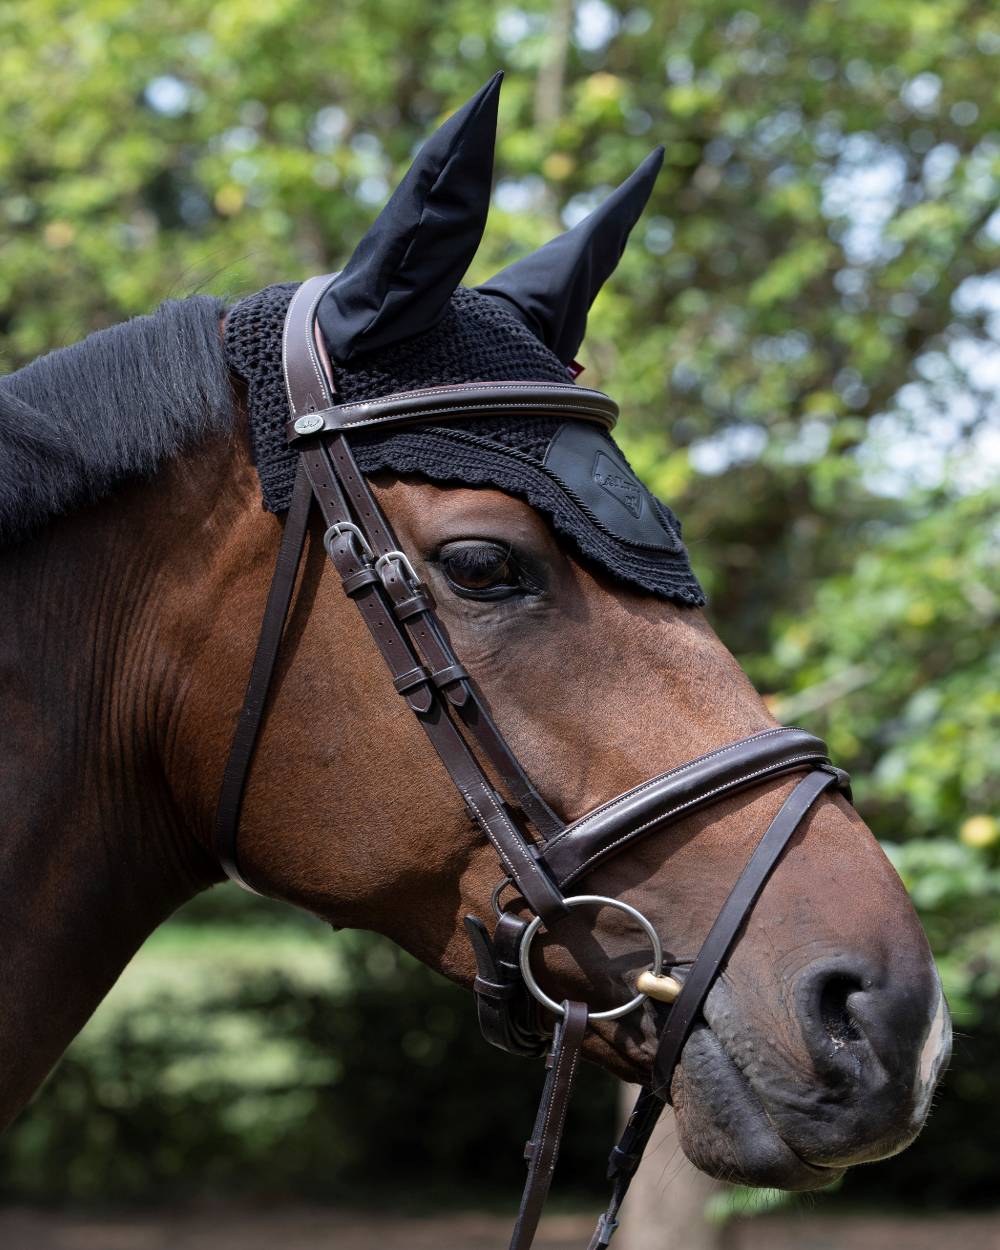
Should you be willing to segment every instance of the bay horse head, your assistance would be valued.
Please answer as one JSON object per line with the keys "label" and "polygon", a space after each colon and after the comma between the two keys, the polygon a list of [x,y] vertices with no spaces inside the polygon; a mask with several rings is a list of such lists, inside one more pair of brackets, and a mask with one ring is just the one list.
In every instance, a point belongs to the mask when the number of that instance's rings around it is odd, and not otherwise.
{"label": "bay horse head", "polygon": [[186,898],[229,875],[339,925],[380,931],[475,993],[487,1038],[523,1054],[555,1049],[516,1246],[528,1244],[557,1144],[547,1126],[566,1098],[576,1050],[646,1090],[617,1156],[616,1202],[592,1244],[606,1246],[631,1168],[664,1101],[674,1103],[683,1149],[705,1171],[749,1184],[807,1189],[902,1148],[919,1132],[949,1047],[948,1015],[926,940],[900,881],[850,802],[847,782],[812,735],[779,727],[709,625],[674,515],[641,485],[610,436],[615,404],[573,380],[589,306],[617,262],[662,159],[656,152],[585,221],[473,291],[457,287],[482,236],[491,178],[498,78],[433,136],[340,274],[262,293],[229,309],[202,296],[97,335],[10,375],[0,389],[3,623],[0,629],[6,724],[0,771],[6,815],[0,933],[7,963],[0,1042],[4,1119],[23,1104],[149,931]]}

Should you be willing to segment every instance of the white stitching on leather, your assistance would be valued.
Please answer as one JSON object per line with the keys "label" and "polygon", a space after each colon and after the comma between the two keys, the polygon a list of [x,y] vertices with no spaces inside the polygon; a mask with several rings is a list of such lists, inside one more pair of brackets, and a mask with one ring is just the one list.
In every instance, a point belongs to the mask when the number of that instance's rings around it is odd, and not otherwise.
{"label": "white stitching on leather", "polygon": [[307,352],[315,373],[321,392],[329,400],[331,396],[316,353],[314,338],[314,318],[317,305],[332,282],[332,277],[319,287],[306,315],[306,342]]}
{"label": "white stitching on leather", "polygon": [[576,403],[571,407],[564,405],[549,406],[541,400],[533,402],[522,402],[504,401],[474,404],[458,404],[447,407],[421,409],[417,412],[394,413],[379,417],[361,417],[351,421],[338,422],[333,430],[344,429],[359,425],[375,425],[404,418],[413,423],[426,417],[451,413],[464,417],[467,413],[483,409],[501,412],[514,411],[520,409],[586,414],[601,416],[607,415],[605,410],[597,406]]}
{"label": "white stitching on leather", "polygon": [[[308,291],[311,282],[318,281],[314,278],[308,280],[297,289],[290,303],[284,322],[282,336],[282,364],[290,410],[294,418],[298,411],[293,398],[288,373],[288,331],[292,319],[291,314],[292,309],[301,296]],[[327,393],[323,377],[316,359],[311,336],[313,315],[316,306],[337,275],[321,275],[326,281],[321,283],[307,314],[307,350],[322,391]]]}
{"label": "white stitching on leather", "polygon": [[356,407],[364,403],[374,403],[389,399],[403,399],[423,395],[432,396],[439,393],[446,393],[457,390],[469,393],[480,391],[487,392],[498,390],[519,389],[525,386],[529,386],[556,394],[599,395],[610,403],[616,403],[610,397],[593,388],[579,387],[572,384],[555,383],[528,379],[511,379],[506,381],[494,382],[451,383],[413,389],[401,392],[394,392],[365,401],[353,401],[344,407]]}
{"label": "white stitching on leather", "polygon": [[717,794],[732,789],[734,785],[751,781],[759,776],[773,775],[773,769],[779,769],[779,774],[798,763],[816,760],[815,752],[793,757],[747,774],[733,781],[716,787],[690,800],[662,812],[642,825],[635,828],[603,847],[577,866],[564,878],[559,879],[560,888],[582,874],[590,864],[610,853],[618,846],[640,835],[647,830],[668,818],[691,807],[696,806]]}
{"label": "white stitching on leather", "polygon": [[[559,1084],[559,1073],[566,1055],[564,1044],[560,1049],[553,1078],[552,1090],[554,1096]],[[548,1128],[552,1110],[553,1102],[550,1100],[542,1130],[536,1145],[540,1152],[542,1144],[548,1133]],[[575,1048],[567,1081],[568,1087],[573,1083],[580,1048]],[[559,1126],[557,1130],[557,1136],[561,1136],[563,1126],[569,1103],[568,1097],[564,1102]],[[552,1172],[555,1162],[554,1158],[550,1163],[548,1171]]]}
{"label": "white stitching on leather", "polygon": [[297,411],[289,384],[287,361],[288,329],[291,319],[290,315],[292,306],[298,298],[302,288],[300,287],[295,293],[286,313],[282,334],[282,369],[291,413],[294,417]]}
{"label": "white stitching on leather", "polygon": [[668,778],[677,776],[719,756],[745,746],[747,742],[760,741],[770,736],[792,732],[803,732],[792,727],[780,726],[760,733],[736,743],[727,744],[705,755],[669,770],[623,794],[619,795],[582,817],[546,843],[545,847],[546,851],[564,838],[575,833],[597,818],[621,804],[657,785]]}
{"label": "white stitching on leather", "polygon": [[[468,804],[483,823],[484,829],[501,858],[510,871],[512,876],[516,878],[516,869],[503,848],[494,835],[489,830],[488,819],[474,800],[469,790],[460,786],[460,791]],[[492,795],[487,791],[487,797],[497,815],[501,821],[515,836],[515,845],[532,871],[538,873],[538,866],[527,850],[513,826]]]}

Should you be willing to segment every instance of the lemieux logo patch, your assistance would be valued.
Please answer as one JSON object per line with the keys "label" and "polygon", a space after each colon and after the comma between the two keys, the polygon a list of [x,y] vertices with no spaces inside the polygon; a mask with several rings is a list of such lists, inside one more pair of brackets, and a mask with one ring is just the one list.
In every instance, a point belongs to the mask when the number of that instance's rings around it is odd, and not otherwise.
{"label": "lemieux logo patch", "polygon": [[620,503],[636,518],[640,517],[642,510],[642,495],[640,486],[634,479],[626,475],[614,461],[603,452],[598,452],[593,466],[593,480]]}

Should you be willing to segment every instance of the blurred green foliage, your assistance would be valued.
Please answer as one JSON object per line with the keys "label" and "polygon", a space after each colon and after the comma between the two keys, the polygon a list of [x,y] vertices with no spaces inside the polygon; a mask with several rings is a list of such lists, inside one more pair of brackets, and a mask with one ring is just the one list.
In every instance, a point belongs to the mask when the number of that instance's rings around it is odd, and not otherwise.
{"label": "blurred green foliage", "polygon": [[[997,337],[1000,332],[1000,14],[989,0],[726,0],[383,3],[219,0],[10,0],[0,11],[0,325],[6,366],[196,288],[232,295],[341,264],[423,136],[500,66],[505,67],[495,204],[473,281],[571,223],[661,141],[666,169],[615,279],[597,300],[584,353],[587,379],[617,395],[626,414],[623,435],[636,466],[680,514],[719,629],[781,714],[822,732],[856,778],[859,803],[913,891],[935,945],[960,1031],[955,1067],[925,1138],[896,1161],[850,1175],[842,1195],[947,1202],[993,1200],[991,1161],[1000,1153],[998,781]],[[415,1183],[445,1176],[490,1179],[427,1113],[432,1095],[461,1100],[471,1137],[502,1120],[519,1139],[530,1118],[528,1070],[477,1043],[468,1002],[404,960],[414,991],[387,1015],[377,989],[401,974],[389,954],[365,940],[276,926],[270,912],[202,901],[157,938],[0,1150],[0,1181],[8,1195],[139,1195],[163,1186],[330,1192],[375,1174],[373,1149],[359,1124],[427,1142]],[[140,1003],[128,1000],[130,976],[146,980]],[[587,1113],[599,1117],[606,1095],[597,1085]],[[172,982],[155,971],[172,960],[184,974]]]}
{"label": "blurred green foliage", "polygon": [[[517,1189],[523,1177],[522,1151],[543,1076],[540,1066],[516,1061],[483,1045],[467,996],[391,944],[362,933],[331,933],[324,924],[223,888],[196,902],[151,939],[69,1052],[30,1110],[0,1142],[0,1198],[91,1202],[161,1200],[228,1194],[263,1202],[290,1197],[383,1205],[391,1178],[391,1202],[417,1208],[457,1202],[489,1204]],[[592,1143],[606,1139],[614,1117],[615,1084],[597,1070],[587,1070],[564,1154],[565,1193],[594,1192],[604,1168]]]}

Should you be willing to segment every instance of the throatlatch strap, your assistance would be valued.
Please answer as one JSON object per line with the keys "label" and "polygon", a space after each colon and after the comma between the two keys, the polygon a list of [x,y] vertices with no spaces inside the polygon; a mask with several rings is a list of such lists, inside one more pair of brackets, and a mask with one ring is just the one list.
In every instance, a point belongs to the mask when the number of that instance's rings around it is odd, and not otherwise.
{"label": "throatlatch strap", "polygon": [[547,1073],[532,1135],[525,1147],[528,1174],[517,1219],[510,1243],[510,1250],[528,1250],[532,1244],[551,1182],[559,1150],[580,1049],[587,1026],[588,1010],[586,1004],[567,1001],[563,1003],[565,1014],[557,1025],[547,1063]]}
{"label": "throatlatch strap", "polygon": [[312,500],[312,489],[300,464],[268,595],[252,668],[223,776],[215,820],[215,847],[223,869],[232,880],[251,893],[257,893],[240,872],[237,859],[237,836],[243,796],[262,722],[268,694],[300,564]]}
{"label": "throatlatch strap", "polygon": [[727,898],[686,978],[681,992],[671,1007],[667,1025],[661,1036],[653,1067],[655,1092],[666,1101],[670,1101],[670,1084],[684,1045],[711,986],[743,923],[749,915],[759,894],[790,839],[808,810],[824,791],[841,781],[836,770],[815,769],[801,780],[786,800],[759,841],[747,864]]}

